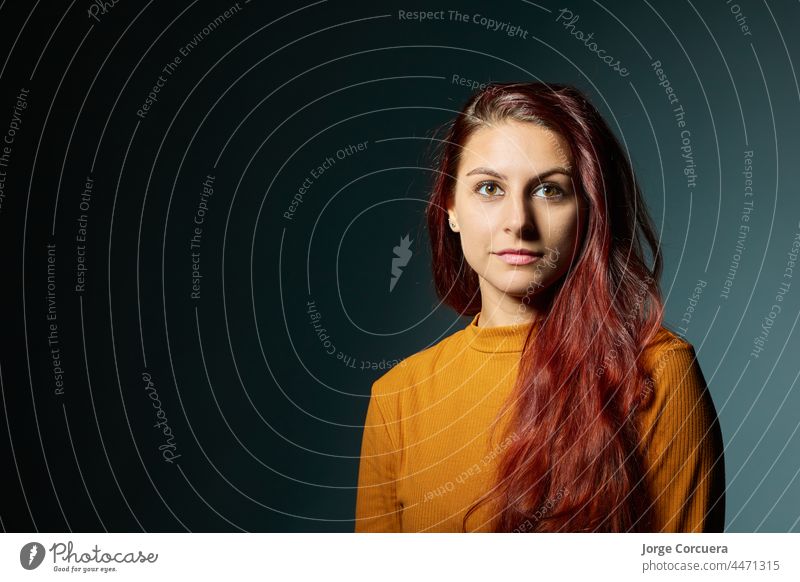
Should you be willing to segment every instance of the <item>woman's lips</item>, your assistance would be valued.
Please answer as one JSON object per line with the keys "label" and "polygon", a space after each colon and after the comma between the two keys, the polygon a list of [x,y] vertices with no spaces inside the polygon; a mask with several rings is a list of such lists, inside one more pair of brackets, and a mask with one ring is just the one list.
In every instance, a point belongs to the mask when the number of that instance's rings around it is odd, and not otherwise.
{"label": "woman's lips", "polygon": [[542,257],[535,255],[520,253],[506,253],[502,254],[497,254],[498,258],[507,264],[516,265],[526,265],[537,261]]}

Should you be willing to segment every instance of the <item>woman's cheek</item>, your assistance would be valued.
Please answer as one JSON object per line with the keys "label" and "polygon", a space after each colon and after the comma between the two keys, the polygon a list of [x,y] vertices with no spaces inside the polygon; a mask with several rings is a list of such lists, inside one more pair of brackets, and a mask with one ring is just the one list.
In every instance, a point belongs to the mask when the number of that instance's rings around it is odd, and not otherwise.
{"label": "woman's cheek", "polygon": [[483,252],[482,236],[480,233],[468,228],[462,228],[461,236],[462,238],[462,248],[466,261],[472,269],[482,274],[486,267],[486,253]]}

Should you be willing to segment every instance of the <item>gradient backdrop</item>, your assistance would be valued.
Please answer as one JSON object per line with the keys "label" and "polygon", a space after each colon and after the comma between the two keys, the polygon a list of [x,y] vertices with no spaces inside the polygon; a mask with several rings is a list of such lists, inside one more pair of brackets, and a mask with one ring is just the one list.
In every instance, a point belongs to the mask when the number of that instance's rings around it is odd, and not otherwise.
{"label": "gradient backdrop", "polygon": [[[794,263],[800,243],[800,94],[795,66],[800,54],[798,3],[666,1],[616,2],[314,2],[32,2],[0,1],[0,251],[2,258],[0,469],[3,481],[0,521],[3,531],[352,531],[362,425],[372,382],[400,359],[427,347],[469,323],[438,303],[433,291],[423,215],[431,174],[431,139],[481,82],[537,80],[574,83],[590,95],[628,149],[662,238],[667,323],[694,345],[719,413],[726,446],[728,532],[800,531],[799,271]],[[414,19],[411,11],[434,11],[431,19]],[[393,258],[402,273],[392,284]]]}

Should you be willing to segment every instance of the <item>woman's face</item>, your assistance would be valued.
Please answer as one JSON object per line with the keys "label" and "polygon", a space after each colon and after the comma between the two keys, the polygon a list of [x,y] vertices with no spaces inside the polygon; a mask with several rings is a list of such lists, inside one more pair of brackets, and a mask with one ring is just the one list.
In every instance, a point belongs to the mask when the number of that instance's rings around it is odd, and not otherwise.
{"label": "woman's face", "polygon": [[[578,249],[588,206],[575,191],[571,177],[574,170],[567,143],[556,133],[533,123],[508,120],[494,126],[484,126],[474,132],[465,145],[457,171],[455,191],[448,209],[453,230],[459,233],[465,260],[479,275],[483,301],[508,296],[529,301],[555,283],[568,271]],[[539,258],[523,254],[503,253],[509,249],[529,251]]]}

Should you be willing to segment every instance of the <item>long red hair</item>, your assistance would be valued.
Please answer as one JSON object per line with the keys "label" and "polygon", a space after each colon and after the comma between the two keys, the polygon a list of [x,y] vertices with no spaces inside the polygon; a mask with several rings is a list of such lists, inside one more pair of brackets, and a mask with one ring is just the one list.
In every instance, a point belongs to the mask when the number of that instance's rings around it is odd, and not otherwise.
{"label": "long red hair", "polygon": [[[500,457],[496,485],[471,506],[464,517],[463,528],[478,505],[493,497],[499,499],[494,520],[496,532],[593,532],[652,531],[648,497],[634,413],[651,392],[652,380],[641,365],[641,352],[661,327],[663,304],[658,284],[663,264],[658,241],[627,155],[602,117],[581,91],[568,85],[536,83],[494,83],[473,94],[458,115],[445,126],[446,135],[438,149],[436,176],[426,214],[431,245],[434,285],[441,300],[464,316],[473,316],[482,309],[478,275],[465,261],[458,234],[448,228],[447,204],[453,195],[460,154],[471,134],[478,128],[510,119],[535,123],[559,134],[568,144],[576,172],[575,191],[589,203],[589,212],[578,254],[566,275],[546,292],[551,296],[547,313],[531,330],[522,352],[515,388],[497,418],[509,411],[509,434],[517,434]],[[648,268],[643,245],[650,247],[654,267]]]}

